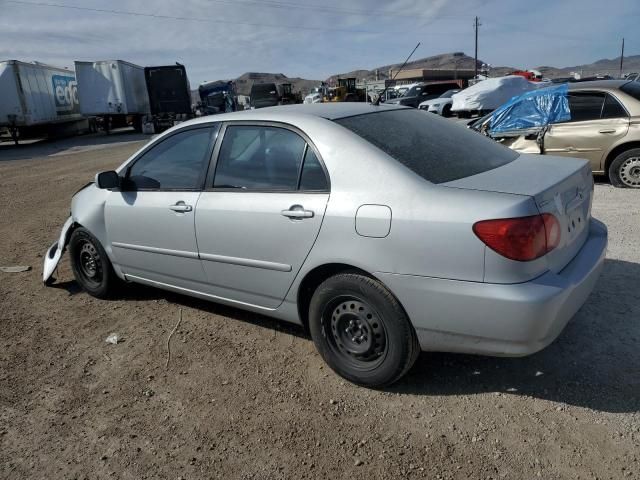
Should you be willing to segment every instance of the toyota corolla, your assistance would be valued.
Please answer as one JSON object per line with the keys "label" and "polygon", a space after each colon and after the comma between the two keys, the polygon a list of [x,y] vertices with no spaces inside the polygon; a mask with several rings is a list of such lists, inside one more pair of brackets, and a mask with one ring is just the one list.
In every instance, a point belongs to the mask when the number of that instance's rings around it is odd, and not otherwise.
{"label": "toyota corolla", "polygon": [[408,108],[347,103],[287,106],[205,117],[181,124],[156,137],[114,171],[103,172],[72,198],[71,213],[59,236],[45,256],[43,279],[48,284],[64,251],[69,249],[74,277],[89,294],[103,299],[129,282],[145,284],[268,315],[306,327],[323,359],[341,376],[365,386],[386,386],[406,374],[421,350],[512,356],[530,355],[552,342],[589,296],[602,269],[607,243],[607,228],[591,216],[593,182],[588,161],[517,153],[447,120]]}

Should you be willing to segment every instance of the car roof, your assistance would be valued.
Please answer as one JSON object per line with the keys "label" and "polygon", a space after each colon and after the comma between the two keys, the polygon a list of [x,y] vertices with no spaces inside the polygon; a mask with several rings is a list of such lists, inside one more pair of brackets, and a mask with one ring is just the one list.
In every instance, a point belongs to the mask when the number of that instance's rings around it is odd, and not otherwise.
{"label": "car roof", "polygon": [[592,80],[594,81],[574,82],[569,82],[568,85],[570,91],[585,90],[595,89],[610,90],[617,90],[623,85],[630,82],[628,80]]}
{"label": "car roof", "polygon": [[233,112],[201,117],[185,122],[179,125],[185,125],[219,121],[231,121],[235,120],[244,121],[290,121],[301,116],[307,117],[312,116],[332,120],[365,114],[394,110],[406,109],[410,107],[391,104],[376,106],[372,104],[361,102],[337,102],[335,103],[300,104],[278,106]]}

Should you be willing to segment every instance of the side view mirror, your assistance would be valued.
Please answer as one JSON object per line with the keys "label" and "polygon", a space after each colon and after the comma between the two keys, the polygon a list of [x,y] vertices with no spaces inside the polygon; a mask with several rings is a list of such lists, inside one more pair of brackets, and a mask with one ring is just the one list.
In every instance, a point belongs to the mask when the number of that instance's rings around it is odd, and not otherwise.
{"label": "side view mirror", "polygon": [[96,186],[101,189],[107,189],[118,188],[120,185],[120,178],[118,174],[114,171],[107,171],[96,174],[95,181]]}

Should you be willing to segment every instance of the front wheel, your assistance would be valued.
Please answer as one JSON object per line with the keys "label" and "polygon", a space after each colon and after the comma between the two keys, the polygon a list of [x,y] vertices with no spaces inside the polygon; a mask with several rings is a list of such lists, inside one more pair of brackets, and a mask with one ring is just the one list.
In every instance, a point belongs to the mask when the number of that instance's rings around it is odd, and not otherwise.
{"label": "front wheel", "polygon": [[612,161],[608,172],[610,181],[614,187],[640,188],[640,148],[634,148],[621,153]]}
{"label": "front wheel", "polygon": [[325,361],[334,371],[351,382],[370,387],[379,387],[389,385],[400,379],[411,368],[421,350],[414,330],[400,304],[386,288],[376,280],[356,273],[345,273],[333,276],[323,282],[314,293],[310,303],[309,318],[309,327],[314,344]]}
{"label": "front wheel", "polygon": [[98,298],[107,298],[112,294],[117,282],[117,278],[114,272],[110,261],[104,249],[100,243],[89,231],[82,227],[80,227],[73,231],[69,242],[69,246],[71,261],[71,266],[76,280],[84,290],[91,295]]}

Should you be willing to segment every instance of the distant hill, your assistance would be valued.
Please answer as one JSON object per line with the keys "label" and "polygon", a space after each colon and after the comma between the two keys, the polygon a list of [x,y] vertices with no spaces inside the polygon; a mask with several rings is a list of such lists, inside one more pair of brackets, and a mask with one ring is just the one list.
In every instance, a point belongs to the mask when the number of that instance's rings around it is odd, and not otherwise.
{"label": "distant hill", "polygon": [[[321,83],[321,80],[312,80],[295,77],[288,77],[281,73],[247,72],[233,80],[236,85],[236,90],[239,95],[249,95],[253,84],[256,83],[274,83],[278,85],[285,83],[291,83],[294,91],[301,91],[306,94]],[[192,91],[192,99],[194,103],[199,101],[198,89]]]}
{"label": "distant hill", "polygon": [[[404,69],[474,69],[474,58],[468,56],[462,52],[455,52],[453,53],[447,53],[428,57],[408,62]],[[339,77],[354,77],[360,80],[375,80],[377,75],[380,80],[389,79],[389,70],[399,68],[403,62],[398,63],[380,66],[370,70],[361,69],[334,75],[328,78],[327,81],[333,82]],[[478,59],[478,67],[480,68],[483,62]]]}
{"label": "distant hill", "polygon": [[253,84],[256,83],[274,83],[278,85],[284,83],[291,83],[294,91],[299,91],[308,92],[313,88],[320,84],[320,80],[310,80],[297,77],[288,77],[281,73],[271,74],[273,73],[267,73],[249,72],[240,76],[235,79],[237,92],[244,95],[249,95]]}
{"label": "distant hill", "polygon": [[[607,74],[616,77],[619,75],[620,57],[610,59],[600,59],[593,63],[559,68],[556,67],[542,66],[538,68],[543,74],[551,78],[567,76],[572,72],[580,73],[584,76],[588,76],[600,74]],[[623,69],[623,73],[640,72],[640,55],[624,56]]]}
{"label": "distant hill", "polygon": [[[606,74],[617,77],[619,73],[619,57],[611,59],[602,59],[592,63],[567,67],[540,66],[520,65],[516,67],[502,66],[491,66],[491,76],[503,76],[514,70],[519,69],[533,68],[542,72],[545,77],[554,78],[570,76],[571,72],[581,73],[583,77],[599,74]],[[247,72],[235,79],[237,92],[242,95],[250,95],[251,86],[255,83],[273,83],[277,84],[292,83],[294,91],[301,91],[305,94],[320,84],[322,80],[313,80],[296,77],[288,77],[281,73]],[[467,55],[463,52],[453,52],[423,58],[409,62],[405,68],[410,69],[474,69],[474,58]],[[359,80],[374,80],[377,75],[380,80],[389,78],[389,70],[401,66],[402,62],[394,64],[384,65],[369,70],[365,69],[359,69],[330,76],[326,81],[332,82],[339,78],[355,77]],[[624,72],[640,72],[640,54],[624,57]],[[194,102],[199,100],[197,90],[193,90],[192,97]],[[478,69],[485,62],[478,60]]]}
{"label": "distant hill", "polygon": [[[505,66],[491,66],[491,76],[503,76],[516,69],[522,69],[533,68],[542,72],[544,76],[551,78],[563,77],[567,76],[572,72],[581,72],[583,77],[599,74],[606,74],[617,77],[619,73],[619,57],[611,59],[602,59],[593,63],[568,67],[563,67],[520,65],[515,67]],[[469,56],[462,52],[453,52],[427,57],[410,62],[406,65],[405,69],[474,69],[474,58]],[[354,77],[360,80],[375,80],[377,71],[378,79],[389,79],[389,70],[400,67],[402,63],[380,66],[369,70],[361,69],[334,75],[326,79],[333,82],[339,77]],[[624,72],[640,72],[640,55],[633,56],[625,56],[624,63]],[[485,62],[478,59],[478,69]]]}

